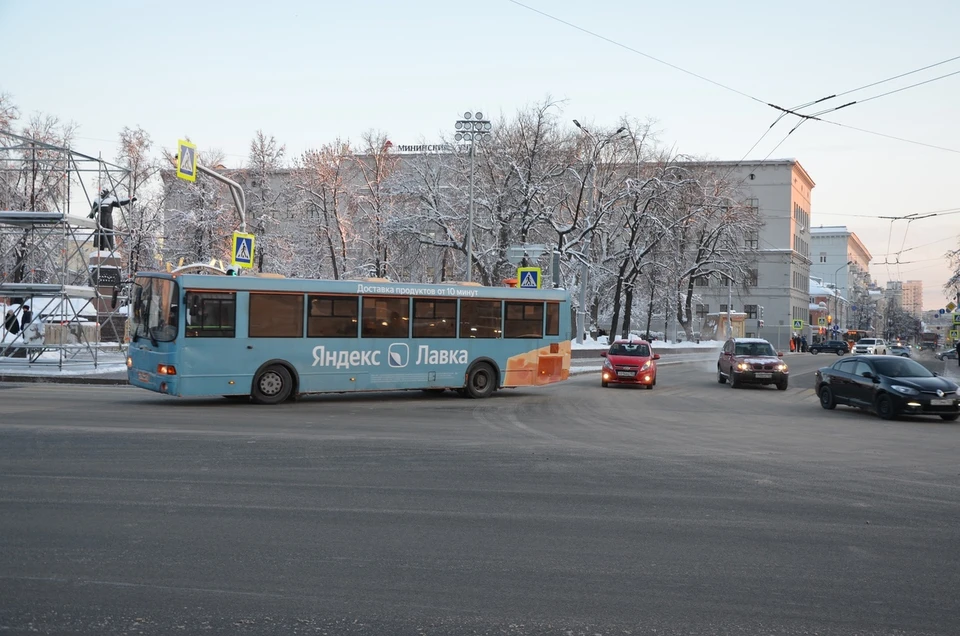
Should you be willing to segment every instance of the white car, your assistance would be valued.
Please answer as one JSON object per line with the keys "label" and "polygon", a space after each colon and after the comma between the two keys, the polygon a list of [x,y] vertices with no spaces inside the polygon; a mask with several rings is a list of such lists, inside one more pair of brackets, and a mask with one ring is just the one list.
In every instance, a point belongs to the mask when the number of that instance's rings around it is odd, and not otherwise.
{"label": "white car", "polygon": [[853,351],[854,354],[880,355],[884,355],[888,354],[886,342],[882,339],[876,338],[861,338],[855,345]]}

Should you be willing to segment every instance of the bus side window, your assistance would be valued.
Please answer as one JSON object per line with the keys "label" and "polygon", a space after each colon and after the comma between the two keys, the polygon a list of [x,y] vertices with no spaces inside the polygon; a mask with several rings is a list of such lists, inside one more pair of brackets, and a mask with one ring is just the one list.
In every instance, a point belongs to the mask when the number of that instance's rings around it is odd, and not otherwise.
{"label": "bus side window", "polygon": [[313,338],[321,337],[356,338],[358,334],[358,296],[320,296],[310,295],[308,299],[309,311],[307,329],[307,336]]}
{"label": "bus side window", "polygon": [[560,332],[560,304],[555,302],[547,302],[546,325],[546,335],[551,336],[557,336]]}
{"label": "bus side window", "polygon": [[409,338],[409,299],[405,297],[365,297],[362,299],[363,313],[362,338]]}
{"label": "bus side window", "polygon": [[185,304],[187,308],[186,327],[186,337],[235,337],[236,323],[236,293],[200,292],[187,291],[185,298]]}
{"label": "bus side window", "polygon": [[422,299],[414,298],[413,338],[456,338],[456,299]]}
{"label": "bus side window", "polygon": [[543,328],[544,306],[543,302],[506,302],[506,316],[504,332],[506,338],[543,338]]}
{"label": "bus side window", "polygon": [[460,319],[459,338],[488,338],[497,339],[502,337],[501,308],[501,300],[460,300]]}
{"label": "bus side window", "polygon": [[303,308],[304,294],[251,293],[249,311],[249,337],[299,338],[303,336]]}

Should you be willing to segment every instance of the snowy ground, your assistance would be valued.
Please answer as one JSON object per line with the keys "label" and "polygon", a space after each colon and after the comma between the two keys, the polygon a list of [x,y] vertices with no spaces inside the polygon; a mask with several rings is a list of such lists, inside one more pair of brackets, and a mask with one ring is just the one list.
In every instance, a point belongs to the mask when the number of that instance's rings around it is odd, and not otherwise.
{"label": "snowy ground", "polygon": [[126,371],[125,354],[120,351],[99,352],[95,362],[89,352],[85,350],[73,358],[64,357],[61,364],[60,352],[48,352],[42,353],[37,361],[32,362],[23,358],[0,357],[0,375],[14,376],[18,375],[29,376],[66,376],[110,374]]}

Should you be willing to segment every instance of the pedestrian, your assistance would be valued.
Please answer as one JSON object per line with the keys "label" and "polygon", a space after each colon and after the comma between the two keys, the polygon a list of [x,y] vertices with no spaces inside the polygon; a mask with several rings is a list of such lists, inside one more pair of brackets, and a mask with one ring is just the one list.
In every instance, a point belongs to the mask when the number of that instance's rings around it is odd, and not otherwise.
{"label": "pedestrian", "polygon": [[956,349],[958,356],[958,366],[960,366],[960,341],[959,339],[956,343]]}
{"label": "pedestrian", "polygon": [[25,329],[32,321],[33,317],[31,309],[29,305],[24,304],[22,307],[22,313],[20,321],[21,327]]}
{"label": "pedestrian", "polygon": [[7,310],[5,316],[3,324],[4,329],[11,334],[18,334],[20,331],[20,326],[17,318],[13,311],[14,310]]}
{"label": "pedestrian", "polygon": [[803,352],[807,352],[808,350],[808,344],[805,336],[801,336],[801,351]]}

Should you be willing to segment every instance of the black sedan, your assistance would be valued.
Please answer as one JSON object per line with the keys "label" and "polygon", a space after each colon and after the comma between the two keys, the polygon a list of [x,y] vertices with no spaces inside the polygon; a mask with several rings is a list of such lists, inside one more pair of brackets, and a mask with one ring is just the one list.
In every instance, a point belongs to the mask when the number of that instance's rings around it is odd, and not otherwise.
{"label": "black sedan", "polygon": [[889,356],[864,355],[847,358],[838,361],[831,366],[819,369],[816,374],[816,391],[822,407],[830,410],[841,404],[871,410],[884,419],[893,419],[901,415],[937,415],[947,421],[957,420],[960,415],[960,387],[955,383],[931,372],[920,364],[908,358]]}
{"label": "black sedan", "polygon": [[834,353],[838,355],[843,355],[849,352],[849,346],[846,341],[834,340],[820,342],[811,344],[809,348],[810,353],[815,355],[821,352],[828,353]]}
{"label": "black sedan", "polygon": [[955,360],[959,357],[956,349],[947,349],[942,351],[935,353],[935,357],[940,360]]}

